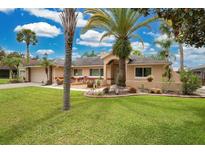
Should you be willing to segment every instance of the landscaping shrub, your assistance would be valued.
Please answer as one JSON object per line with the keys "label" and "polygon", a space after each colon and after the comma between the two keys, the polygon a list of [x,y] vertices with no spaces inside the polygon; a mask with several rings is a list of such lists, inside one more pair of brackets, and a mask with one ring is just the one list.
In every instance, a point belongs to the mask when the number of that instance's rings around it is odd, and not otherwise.
{"label": "landscaping shrub", "polygon": [[90,81],[87,81],[87,88],[93,88],[93,87],[95,83],[96,82],[92,80],[88,80]]}
{"label": "landscaping shrub", "polygon": [[109,92],[110,87],[109,89],[109,87],[105,87],[103,90],[104,94],[108,94]]}
{"label": "landscaping shrub", "polygon": [[56,78],[56,81],[57,85],[62,85],[64,80],[59,78]]}
{"label": "landscaping shrub", "polygon": [[101,85],[101,80],[99,79],[97,79],[96,82],[97,87],[100,87]]}
{"label": "landscaping shrub", "polygon": [[193,93],[194,91],[201,87],[201,81],[198,77],[197,75],[193,74],[193,72],[189,71],[182,71],[180,74],[180,79],[182,83],[182,93],[188,95],[194,94]]}
{"label": "landscaping shrub", "polygon": [[147,78],[148,83],[149,82],[152,82],[154,78],[152,75],[149,75]]}
{"label": "landscaping shrub", "polygon": [[150,91],[150,93],[159,94],[163,93],[162,92],[162,90],[158,88],[151,88]]}
{"label": "landscaping shrub", "polygon": [[131,87],[128,89],[129,94],[130,93],[136,93],[137,91],[135,88]]}

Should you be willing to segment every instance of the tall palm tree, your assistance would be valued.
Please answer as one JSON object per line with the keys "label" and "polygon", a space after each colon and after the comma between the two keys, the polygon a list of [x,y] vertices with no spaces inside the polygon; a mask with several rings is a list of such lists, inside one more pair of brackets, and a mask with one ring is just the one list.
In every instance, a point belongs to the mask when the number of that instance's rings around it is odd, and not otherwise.
{"label": "tall palm tree", "polygon": [[17,34],[17,38],[16,38],[18,42],[25,42],[26,44],[26,55],[27,59],[26,57],[27,64],[29,63],[30,59],[30,53],[29,48],[30,44],[34,45],[38,42],[37,41],[36,33],[32,31],[29,29],[24,29],[20,30]]}
{"label": "tall palm tree", "polygon": [[70,92],[71,74],[72,56],[72,49],[74,37],[77,21],[77,19],[78,13],[76,13],[76,9],[70,8],[65,8],[61,14],[60,13],[60,17],[64,30],[65,48],[65,55],[64,72],[64,103],[63,110],[69,110],[71,105],[70,104]]}
{"label": "tall palm tree", "polygon": [[49,75],[48,71],[49,73],[49,67],[52,66],[52,62],[49,60],[48,59],[47,54],[45,54],[45,55],[42,59],[40,64],[42,64],[40,65],[44,67],[47,79],[47,80],[46,84],[50,84],[49,77],[48,73]]}
{"label": "tall palm tree", "polygon": [[133,38],[137,38],[142,42],[143,42],[141,36],[135,33],[135,32],[141,28],[144,27],[150,27],[147,25],[151,22],[155,21],[158,17],[153,17],[141,22],[139,22],[139,18],[143,16],[143,15],[138,12],[131,9],[119,8],[121,9],[112,8],[114,9],[87,9],[86,8],[85,13],[91,14],[91,16],[83,30],[83,32],[85,32],[90,29],[100,29],[106,31],[106,33],[102,36],[101,40],[102,40],[106,37],[113,36],[115,37],[115,41],[113,47],[112,46],[113,52],[113,54],[119,57],[119,73],[117,79],[117,85],[120,86],[126,86],[126,76],[125,74],[126,60],[129,56],[132,49],[130,40]]}
{"label": "tall palm tree", "polygon": [[[160,26],[160,30],[170,38],[170,39],[174,37],[174,36],[171,29],[173,28],[171,28],[172,26],[172,21],[168,20],[170,21],[163,21],[163,22]],[[180,71],[183,71],[184,69],[184,55],[183,44],[180,42],[178,42],[179,47],[180,59]],[[176,38],[172,39],[176,41]]]}

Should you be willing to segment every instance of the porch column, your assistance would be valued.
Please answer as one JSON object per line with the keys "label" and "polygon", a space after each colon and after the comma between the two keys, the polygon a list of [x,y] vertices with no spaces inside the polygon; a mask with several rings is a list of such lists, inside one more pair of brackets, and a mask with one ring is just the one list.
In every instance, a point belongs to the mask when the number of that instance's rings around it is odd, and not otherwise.
{"label": "porch column", "polygon": [[104,81],[105,79],[107,83],[107,72],[106,68],[107,64],[104,64],[103,68],[104,67],[103,69],[104,73]]}

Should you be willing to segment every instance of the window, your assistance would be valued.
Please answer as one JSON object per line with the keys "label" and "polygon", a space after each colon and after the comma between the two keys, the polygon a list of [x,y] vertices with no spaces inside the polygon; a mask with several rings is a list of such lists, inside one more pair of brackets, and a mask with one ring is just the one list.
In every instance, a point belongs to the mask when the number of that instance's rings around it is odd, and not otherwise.
{"label": "window", "polygon": [[103,69],[90,69],[90,76],[103,76]]}
{"label": "window", "polygon": [[150,75],[151,75],[151,68],[135,68],[135,76],[138,77],[146,77]]}
{"label": "window", "polygon": [[82,76],[82,69],[74,69],[74,76]]}

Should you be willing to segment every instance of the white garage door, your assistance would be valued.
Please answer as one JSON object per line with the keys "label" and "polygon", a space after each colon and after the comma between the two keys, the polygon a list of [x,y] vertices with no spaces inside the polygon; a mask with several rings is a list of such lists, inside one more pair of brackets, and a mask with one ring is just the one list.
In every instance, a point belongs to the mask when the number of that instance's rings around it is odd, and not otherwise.
{"label": "white garage door", "polygon": [[47,79],[46,74],[44,68],[31,68],[31,82],[43,83],[41,82],[43,81],[45,83]]}

